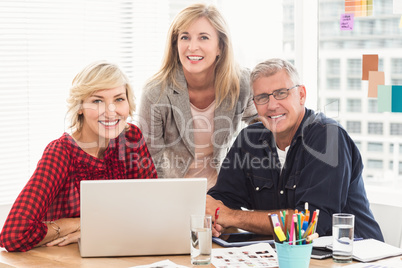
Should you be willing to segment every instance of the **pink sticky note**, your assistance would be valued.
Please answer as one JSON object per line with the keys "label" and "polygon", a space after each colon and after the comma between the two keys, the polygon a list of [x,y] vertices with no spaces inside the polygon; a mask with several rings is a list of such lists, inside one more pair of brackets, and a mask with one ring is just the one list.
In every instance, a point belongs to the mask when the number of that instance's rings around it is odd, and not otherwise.
{"label": "pink sticky note", "polygon": [[353,30],[354,22],[354,14],[341,14],[340,23],[340,30],[342,31],[349,30]]}
{"label": "pink sticky note", "polygon": [[384,85],[385,83],[385,79],[384,72],[378,71],[369,71],[368,88],[369,86],[368,93],[368,97],[369,97],[377,98],[377,86],[380,85]]}

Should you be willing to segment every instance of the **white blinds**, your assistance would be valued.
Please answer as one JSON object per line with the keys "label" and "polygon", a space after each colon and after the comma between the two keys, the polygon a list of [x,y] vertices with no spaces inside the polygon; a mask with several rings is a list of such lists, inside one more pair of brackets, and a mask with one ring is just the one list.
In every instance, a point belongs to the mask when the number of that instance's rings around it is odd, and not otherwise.
{"label": "white blinds", "polygon": [[1,0],[0,5],[0,176],[0,204],[12,203],[31,175],[45,147],[50,141],[59,138],[68,127],[64,125],[68,92],[72,79],[79,70],[92,61],[103,59],[118,63],[131,78],[138,99],[138,93],[145,80],[159,67],[168,25],[168,1],[118,0],[43,0],[39,1]]}

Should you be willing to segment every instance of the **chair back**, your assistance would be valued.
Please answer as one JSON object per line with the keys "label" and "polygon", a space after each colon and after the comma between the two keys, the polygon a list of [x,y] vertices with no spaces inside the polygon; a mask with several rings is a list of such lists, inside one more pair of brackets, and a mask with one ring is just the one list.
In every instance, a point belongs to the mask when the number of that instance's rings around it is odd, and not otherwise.
{"label": "chair back", "polygon": [[375,218],[379,225],[383,234],[386,243],[397,247],[402,247],[402,207],[382,204],[375,203],[371,203],[370,206]]}

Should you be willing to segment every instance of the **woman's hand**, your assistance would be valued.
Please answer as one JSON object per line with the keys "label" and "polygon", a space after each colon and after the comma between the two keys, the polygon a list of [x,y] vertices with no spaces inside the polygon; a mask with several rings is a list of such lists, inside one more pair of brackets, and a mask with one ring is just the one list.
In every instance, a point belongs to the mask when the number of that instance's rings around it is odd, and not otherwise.
{"label": "woman's hand", "polygon": [[79,238],[80,238],[80,230],[76,231],[76,232],[68,234],[65,236],[60,237],[46,244],[46,246],[50,247],[53,246],[65,246],[72,243],[77,243]]}
{"label": "woman's hand", "polygon": [[48,228],[48,232],[43,240],[34,247],[36,247],[44,245],[49,246],[53,246],[57,245],[62,246],[77,242],[80,237],[80,218],[79,217],[75,218],[62,218],[55,221],[49,222],[45,222]]}

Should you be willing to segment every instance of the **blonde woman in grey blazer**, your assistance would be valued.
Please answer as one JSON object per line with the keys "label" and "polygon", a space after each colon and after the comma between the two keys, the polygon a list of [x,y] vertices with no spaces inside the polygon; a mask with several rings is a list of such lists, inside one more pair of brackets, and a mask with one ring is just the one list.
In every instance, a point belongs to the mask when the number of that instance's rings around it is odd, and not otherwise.
{"label": "blonde woman in grey blazer", "polygon": [[139,112],[140,120],[138,124],[145,138],[157,170],[159,178],[168,177],[208,177],[208,189],[215,184],[220,165],[233,139],[238,132],[241,119],[248,124],[257,114],[252,98],[249,81],[249,71],[240,69],[234,60],[232,47],[227,26],[220,12],[213,5],[195,4],[182,10],[176,17],[170,26],[165,54],[161,68],[147,83],[142,93]]}

